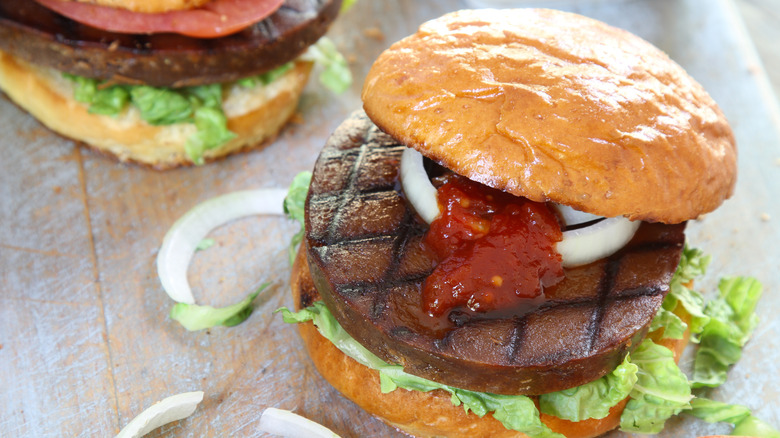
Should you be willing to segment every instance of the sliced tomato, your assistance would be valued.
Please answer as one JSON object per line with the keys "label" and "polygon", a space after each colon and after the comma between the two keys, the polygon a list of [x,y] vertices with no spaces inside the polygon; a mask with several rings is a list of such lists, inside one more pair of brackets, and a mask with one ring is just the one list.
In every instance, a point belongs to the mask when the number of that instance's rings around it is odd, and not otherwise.
{"label": "sliced tomato", "polygon": [[235,33],[269,16],[282,6],[283,0],[213,0],[202,7],[197,9],[172,11],[161,13],[140,13],[121,9],[74,1],[50,0],[35,0],[39,3],[54,11],[71,19],[90,26],[111,32],[132,34],[175,33],[198,38],[217,38]]}

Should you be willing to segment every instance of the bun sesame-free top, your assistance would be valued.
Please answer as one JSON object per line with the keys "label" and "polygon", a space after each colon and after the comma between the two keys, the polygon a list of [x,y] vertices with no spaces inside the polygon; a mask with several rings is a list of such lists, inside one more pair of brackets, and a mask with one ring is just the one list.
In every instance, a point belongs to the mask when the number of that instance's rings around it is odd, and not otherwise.
{"label": "bun sesame-free top", "polygon": [[637,36],[583,16],[545,9],[458,11],[423,24],[417,33],[396,43],[381,55],[368,74],[363,91],[364,109],[375,124],[396,139],[455,172],[479,182],[536,201],[552,201],[602,216],[625,216],[631,219],[677,224],[713,210],[732,194],[736,176],[736,147],[732,131],[719,108],[703,88],[663,52]]}

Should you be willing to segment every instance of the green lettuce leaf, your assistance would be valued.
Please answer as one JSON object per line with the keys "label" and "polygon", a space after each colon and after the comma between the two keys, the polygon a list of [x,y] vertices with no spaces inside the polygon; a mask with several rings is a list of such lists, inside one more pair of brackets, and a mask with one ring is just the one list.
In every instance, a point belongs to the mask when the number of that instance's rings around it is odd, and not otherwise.
{"label": "green lettuce leaf", "polygon": [[692,410],[688,411],[687,413],[698,418],[711,423],[723,422],[729,423],[736,426],[731,435],[737,435],[767,438],[780,438],[780,432],[761,420],[753,416],[749,408],[739,405],[734,405],[702,398],[696,398],[691,401]]}
{"label": "green lettuce leaf", "polygon": [[630,399],[621,416],[621,429],[625,431],[653,434],[659,433],[663,428],[667,419],[686,409],[690,409],[691,389],[687,378],[675,363],[672,351],[665,347],[656,344],[646,338],[632,354],[632,363],[638,365],[637,382],[631,392]]}
{"label": "green lettuce leaf", "polygon": [[189,121],[193,113],[193,109],[189,99],[181,92],[171,89],[146,86],[132,86],[130,90],[131,101],[139,110],[142,119],[152,125],[167,125]]}
{"label": "green lettuce leaf", "polygon": [[116,85],[100,88],[100,80],[63,73],[63,77],[71,80],[74,84],[74,99],[80,102],[90,104],[88,111],[94,114],[100,114],[112,116],[118,115],[130,99],[129,93],[126,86]]}
{"label": "green lettuce leaf", "polygon": [[202,251],[207,249],[214,245],[216,243],[214,239],[208,238],[204,238],[198,243],[196,247],[196,251]]}
{"label": "green lettuce leaf", "polygon": [[196,132],[186,139],[185,150],[192,161],[197,164],[204,164],[203,153],[208,150],[221,146],[237,136],[227,128],[227,119],[222,108],[222,88],[220,84],[211,84],[194,87],[189,87],[184,90],[194,112],[193,120],[196,127]]}
{"label": "green lettuce leaf", "polygon": [[686,283],[690,281],[703,276],[706,272],[706,270],[711,261],[711,256],[705,255],[703,251],[697,248],[691,248],[686,245],[681,255],[681,259],[677,269],[673,277],[672,282]]}
{"label": "green lettuce leaf", "polygon": [[735,425],[751,414],[750,409],[744,406],[728,404],[704,398],[697,397],[691,400],[691,410],[686,413],[711,423],[726,422]]}
{"label": "green lettuce leaf", "polygon": [[[730,321],[740,329],[740,336],[737,340],[742,346],[746,343],[758,323],[758,317],[755,311],[763,290],[763,286],[757,279],[750,277],[727,277],[720,280],[718,287],[721,298],[712,302],[712,309],[708,308],[704,310],[713,318]],[[724,306],[718,305],[721,301],[725,302]]]}
{"label": "green lettuce leaf", "polygon": [[75,75],[67,73],[63,73],[63,77],[73,82],[74,90],[74,99],[79,102],[86,103],[91,103],[97,91],[99,82],[98,80]]}
{"label": "green lettuce leaf", "polygon": [[462,390],[453,390],[450,386],[442,389],[450,388],[451,393],[462,401],[466,409],[474,411],[476,406],[484,407],[488,412],[493,412],[493,417],[502,423],[507,429],[519,431],[532,438],[564,438],[563,435],[553,432],[542,422],[536,407],[530,398],[522,396],[497,395],[486,393],[480,393]]}
{"label": "green lettuce leaf", "polygon": [[652,332],[662,328],[664,329],[662,339],[668,338],[675,339],[683,339],[687,324],[679,317],[671,311],[661,307],[651,323],[649,331]]}
{"label": "green lettuce leaf", "polygon": [[290,246],[288,250],[289,260],[290,264],[292,265],[303,237],[304,233],[304,214],[305,202],[308,192],[312,176],[311,172],[301,172],[295,176],[291,184],[287,195],[285,198],[283,206],[284,211],[287,216],[300,224],[300,230],[292,237]]}
{"label": "green lettuce leaf", "polygon": [[705,324],[709,321],[709,317],[704,313],[704,299],[701,294],[684,286],[692,280],[703,275],[711,258],[704,255],[700,250],[686,246],[682,253],[680,262],[670,283],[670,291],[664,299],[661,308],[652,321],[649,330],[654,331],[664,327],[662,338],[682,339],[688,325],[674,313],[678,305],[682,305],[691,316],[691,334],[695,337],[702,331]]}
{"label": "green lettuce leaf", "polygon": [[739,436],[743,436],[767,438],[780,438],[780,432],[767,423],[751,415],[750,415],[735,425],[732,435]]}
{"label": "green lettuce leaf", "polygon": [[670,283],[670,291],[665,300],[663,307],[668,310],[671,306],[682,305],[686,311],[690,314],[690,324],[688,324],[691,334],[691,342],[698,343],[698,335],[709,321],[709,317],[704,312],[705,301],[702,294],[679,283]]}
{"label": "green lettuce leaf", "polygon": [[236,134],[228,130],[226,117],[221,109],[203,106],[195,110],[194,120],[197,131],[186,140],[185,145],[185,150],[190,158],[194,163],[199,165],[204,163],[203,153],[207,150],[217,147],[236,137]]}
{"label": "green lettuce leaf", "polygon": [[197,331],[221,325],[223,326],[230,327],[237,325],[246,320],[251,314],[253,310],[252,303],[262,290],[267,287],[270,283],[263,283],[256,291],[240,302],[232,305],[220,308],[216,308],[206,305],[203,306],[194,304],[177,303],[172,309],[170,313],[170,318],[177,321],[189,331]]}
{"label": "green lettuce leaf", "polygon": [[261,74],[257,77],[260,83],[264,85],[268,85],[276,80],[295,67],[293,62],[289,62],[267,72]]}
{"label": "green lettuce leaf", "polygon": [[126,88],[122,86],[113,86],[97,90],[92,97],[91,104],[88,111],[90,113],[114,116],[120,113],[130,99],[130,95]]}
{"label": "green lettuce leaf", "polygon": [[343,352],[363,365],[379,371],[382,392],[390,392],[399,388],[427,392],[438,388],[451,394],[453,404],[457,406],[462,405],[467,412],[471,411],[481,417],[491,412],[507,429],[520,431],[532,438],[564,438],[563,436],[552,431],[542,423],[536,406],[530,398],[523,396],[511,396],[474,392],[448,386],[406,373],[401,366],[388,364],[372,353],[347,334],[322,302],[315,302],[312,306],[297,312],[293,312],[286,308],[279,309],[286,323],[296,323],[313,321],[319,332]]}
{"label": "green lettuce leaf", "polygon": [[630,361],[627,355],[622,364],[610,373],[599,379],[574,388],[541,395],[539,399],[541,412],[574,422],[592,418],[600,419],[606,417],[609,413],[610,408],[616,405],[630,394],[637,380],[638,367]]}
{"label": "green lettuce leaf", "polygon": [[358,0],[344,0],[341,5],[340,14],[342,14],[352,8],[357,1]]}
{"label": "green lettuce leaf", "polygon": [[[698,342],[698,335],[703,329],[709,320],[709,316],[704,313],[705,300],[702,294],[685,286],[688,282],[698,277],[703,276],[710,261],[710,257],[704,255],[700,249],[690,248],[686,246],[682,253],[680,263],[670,283],[670,290],[663,302],[662,308],[669,311],[673,311],[679,303],[691,316],[691,321],[689,326],[691,334],[691,341]],[[672,329],[673,334],[678,332],[680,324],[684,324],[680,319],[679,323],[675,322]],[[671,315],[661,315],[671,320]]]}
{"label": "green lettuce leaf", "polygon": [[237,83],[243,87],[250,88],[260,85],[267,85],[279,78],[294,67],[294,62],[289,62],[259,75],[252,76],[238,80]]}
{"label": "green lettuce leaf", "polygon": [[378,369],[389,365],[368,350],[350,336],[340,325],[335,319],[323,302],[317,301],[311,306],[294,313],[288,309],[283,307],[275,311],[275,313],[282,313],[283,320],[287,323],[299,323],[311,321],[314,323],[320,333],[343,352],[361,364],[373,369]]}
{"label": "green lettuce leaf", "polygon": [[301,56],[301,59],[317,62],[323,69],[319,76],[319,81],[327,88],[333,92],[338,94],[342,93],[348,89],[352,82],[352,75],[345,58],[338,50],[332,40],[326,37],[322,37]]}
{"label": "green lettuce leaf", "polygon": [[717,387],[726,381],[728,368],[739,360],[743,347],[751,335],[758,322],[758,318],[754,312],[762,292],[762,286],[756,279],[747,277],[730,277],[721,280],[718,287],[720,294],[719,298],[708,303],[704,312],[711,318],[700,335],[700,345],[695,357],[693,380],[693,387]]}
{"label": "green lettuce leaf", "polygon": [[223,98],[222,97],[222,88],[221,84],[210,84],[208,85],[204,85],[184,88],[182,91],[186,97],[190,98],[190,103],[193,108],[197,108],[203,106],[221,110]]}

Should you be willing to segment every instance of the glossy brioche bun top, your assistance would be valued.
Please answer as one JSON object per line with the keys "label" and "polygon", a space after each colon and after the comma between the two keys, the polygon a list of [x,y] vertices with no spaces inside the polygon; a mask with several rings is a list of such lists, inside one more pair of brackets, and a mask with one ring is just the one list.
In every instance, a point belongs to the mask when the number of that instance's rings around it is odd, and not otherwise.
{"label": "glossy brioche bun top", "polygon": [[461,10],[423,24],[417,33],[394,44],[379,57],[370,70],[363,89],[364,109],[374,123],[394,138],[448,168],[471,179],[535,201],[552,201],[602,216],[626,216],[633,220],[679,223],[713,210],[732,194],[736,177],[736,149],[733,133],[719,108],[703,88],[664,53],[635,35],[579,15],[546,9]]}
{"label": "glossy brioche bun top", "polygon": [[96,5],[125,9],[133,12],[148,13],[158,13],[179,10],[186,10],[198,8],[213,0],[64,0],[67,1],[75,1],[85,3],[98,4]]}

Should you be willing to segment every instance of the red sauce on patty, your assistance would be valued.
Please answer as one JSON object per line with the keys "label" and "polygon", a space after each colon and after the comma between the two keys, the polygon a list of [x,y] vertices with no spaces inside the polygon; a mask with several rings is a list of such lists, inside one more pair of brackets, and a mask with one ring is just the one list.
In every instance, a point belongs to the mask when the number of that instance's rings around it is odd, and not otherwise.
{"label": "red sauce on patty", "polygon": [[431,316],[440,316],[456,308],[464,308],[481,313],[511,308],[542,295],[544,288],[560,281],[564,277],[560,254],[555,249],[555,244],[562,239],[561,229],[556,216],[547,205],[511,195],[455,175],[448,175],[438,190],[438,200],[441,213],[431,224],[423,242],[438,255],[439,264],[423,284],[422,299],[424,311]]}

